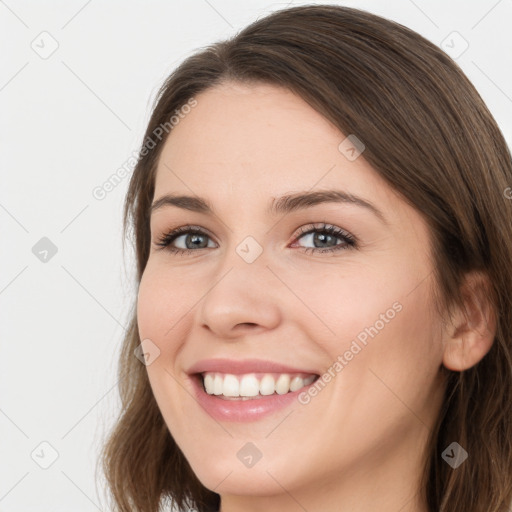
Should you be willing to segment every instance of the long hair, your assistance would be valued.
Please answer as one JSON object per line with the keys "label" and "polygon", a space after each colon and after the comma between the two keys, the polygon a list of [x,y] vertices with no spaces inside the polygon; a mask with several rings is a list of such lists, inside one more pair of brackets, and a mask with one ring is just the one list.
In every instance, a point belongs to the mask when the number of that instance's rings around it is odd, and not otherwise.
{"label": "long hair", "polygon": [[[190,99],[222,82],[261,83],[284,87],[298,95],[346,135],[354,133],[365,143],[364,159],[428,222],[432,237],[432,253],[435,258],[436,305],[440,314],[465,303],[460,289],[466,273],[472,270],[484,271],[490,282],[489,299],[498,319],[492,348],[478,364],[460,373],[445,369],[447,386],[442,406],[428,442],[421,492],[431,512],[505,512],[512,500],[512,199],[512,157],[503,136],[478,92],[454,61],[429,41],[403,25],[357,9],[339,6],[309,5],[280,10],[254,22],[230,39],[205,47],[182,62],[167,79],[157,95],[144,140],[153,139],[152,149],[143,143],[129,186],[124,209],[125,236],[129,230],[136,250],[138,282],[144,272],[150,249],[149,208],[153,199],[156,165],[170,128],[154,142],[154,134]],[[157,512],[166,500],[181,509],[192,507],[201,512],[219,509],[220,496],[200,483],[169,432],[151,392],[146,369],[133,354],[140,342],[135,307],[120,357],[119,372],[122,409],[101,453],[102,467],[116,507],[121,512]],[[442,460],[441,452],[455,439],[469,454],[469,460],[455,470]]]}

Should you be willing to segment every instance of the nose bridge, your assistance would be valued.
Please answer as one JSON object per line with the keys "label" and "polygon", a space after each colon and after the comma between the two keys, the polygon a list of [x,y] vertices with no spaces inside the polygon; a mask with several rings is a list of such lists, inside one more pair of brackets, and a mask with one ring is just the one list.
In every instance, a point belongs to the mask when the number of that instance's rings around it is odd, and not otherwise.
{"label": "nose bridge", "polygon": [[276,279],[266,266],[268,262],[264,248],[252,235],[244,236],[241,241],[232,245],[219,266],[213,281],[201,303],[198,321],[204,326],[208,327],[218,335],[224,337],[229,337],[235,327],[240,324],[252,324],[269,328],[274,327],[279,320],[280,315],[278,302],[275,295],[270,292],[276,285],[269,282]]}
{"label": "nose bridge", "polygon": [[[235,251],[238,255],[247,265],[251,265],[260,258],[264,251],[263,246],[251,235],[247,235],[241,242],[236,245]],[[262,262],[260,260],[260,265]]]}
{"label": "nose bridge", "polygon": [[268,234],[268,225],[256,219],[258,209],[252,208],[252,210],[247,202],[245,210],[241,204],[240,206],[241,210],[231,225],[227,227],[229,231],[226,242],[227,251],[223,256],[223,260],[222,267],[232,268],[233,266],[241,272],[252,272],[256,271],[264,273],[270,272],[265,268],[268,261],[269,250],[268,243],[269,239]]}

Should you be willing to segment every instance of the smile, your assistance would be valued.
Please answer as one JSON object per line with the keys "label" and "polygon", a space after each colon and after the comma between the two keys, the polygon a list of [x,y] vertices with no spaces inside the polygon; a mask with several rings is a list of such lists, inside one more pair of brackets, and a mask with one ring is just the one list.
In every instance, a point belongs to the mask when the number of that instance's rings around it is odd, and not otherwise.
{"label": "smile", "polygon": [[213,372],[207,372],[202,375],[204,389],[207,394],[219,396],[221,398],[235,400],[241,400],[256,399],[274,394],[283,395],[288,393],[297,391],[312,383],[316,380],[317,376],[312,374],[264,373],[253,373],[238,375]]}
{"label": "smile", "polygon": [[300,369],[274,362],[255,359],[246,360],[218,359],[211,359],[198,362],[187,370],[197,401],[207,414],[218,421],[243,422],[256,421],[292,405],[297,399],[298,395],[314,384],[319,377],[319,373],[304,368]]}

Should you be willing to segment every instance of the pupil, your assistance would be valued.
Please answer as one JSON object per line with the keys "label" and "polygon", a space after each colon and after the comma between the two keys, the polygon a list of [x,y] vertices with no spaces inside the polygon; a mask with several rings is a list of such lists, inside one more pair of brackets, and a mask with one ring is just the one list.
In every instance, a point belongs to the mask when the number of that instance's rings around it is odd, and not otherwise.
{"label": "pupil", "polygon": [[[201,242],[200,238],[204,238],[203,235],[195,234],[187,236],[187,244],[186,242],[187,248],[195,247],[196,249],[197,247],[201,248],[206,247],[203,243],[203,245],[204,246],[200,247],[199,246]],[[188,242],[189,238],[191,241],[191,245],[189,246]]]}
{"label": "pupil", "polygon": [[316,233],[314,237],[314,241],[316,242],[318,241],[321,243],[326,243],[326,239],[333,239],[333,237],[331,235],[319,233]]}

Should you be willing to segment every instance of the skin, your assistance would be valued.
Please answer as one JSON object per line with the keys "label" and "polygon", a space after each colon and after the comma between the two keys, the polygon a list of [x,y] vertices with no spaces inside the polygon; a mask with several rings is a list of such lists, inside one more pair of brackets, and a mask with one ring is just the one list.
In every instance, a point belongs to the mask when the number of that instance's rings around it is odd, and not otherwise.
{"label": "skin", "polygon": [[[151,216],[151,253],[140,284],[137,311],[141,341],[148,338],[160,349],[160,355],[147,369],[151,387],[168,428],[203,485],[221,495],[221,511],[337,511],[424,512],[428,509],[419,496],[419,480],[424,462],[422,452],[441,405],[444,384],[439,371],[442,364],[457,370],[474,365],[489,349],[493,335],[479,335],[465,328],[462,313],[455,311],[452,323],[444,323],[433,313],[433,280],[429,230],[421,214],[403,201],[361,156],[351,162],[337,148],[345,136],[299,97],[276,86],[226,83],[197,95],[197,106],[174,128],[165,143],[157,169],[154,199],[171,192],[204,197],[212,204],[216,215],[212,216],[166,205]],[[321,375],[350,347],[353,340],[398,301],[402,308],[307,405],[296,403],[261,420],[247,423],[219,422],[211,418],[195,400],[187,369],[200,359],[222,357],[238,359],[259,358],[314,369]],[[336,187],[371,201],[387,218],[387,225],[370,211],[352,204],[326,203],[274,217],[266,212],[270,199],[294,192],[329,190]],[[360,246],[327,253],[304,252],[304,248],[326,248],[309,235],[299,237],[299,228],[322,222],[345,230],[356,238]],[[191,224],[206,230],[208,246],[179,256],[157,246],[158,239],[174,228]],[[249,265],[235,249],[249,235],[264,249],[261,255]],[[262,452],[262,458],[251,468],[246,468],[236,454],[249,440]],[[475,307],[475,330],[490,320]],[[186,235],[181,236],[172,245],[185,248]]]}

